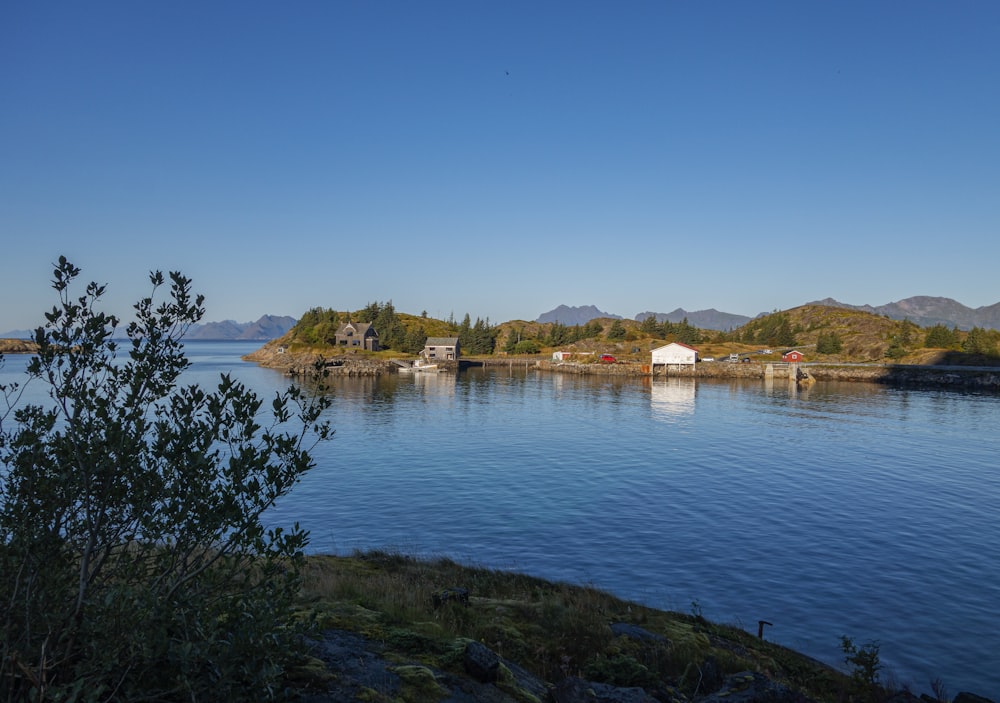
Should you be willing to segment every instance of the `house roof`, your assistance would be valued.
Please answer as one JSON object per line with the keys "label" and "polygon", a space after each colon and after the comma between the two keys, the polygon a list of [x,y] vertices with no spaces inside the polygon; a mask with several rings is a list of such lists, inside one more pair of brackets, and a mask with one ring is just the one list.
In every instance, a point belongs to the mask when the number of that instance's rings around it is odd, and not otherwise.
{"label": "house roof", "polygon": [[682,347],[697,353],[697,349],[686,344],[679,342],[672,342],[670,343],[656,348],[652,351],[657,351],[671,347],[676,346]]}
{"label": "house roof", "polygon": [[425,343],[425,346],[457,346],[459,342],[459,338],[455,337],[450,338],[440,337],[428,337]]}
{"label": "house roof", "polygon": [[341,323],[336,333],[338,335],[345,335],[348,327],[353,328],[358,335],[365,336],[369,331],[369,329],[374,336],[378,336],[377,331],[373,328],[371,323],[353,322]]}

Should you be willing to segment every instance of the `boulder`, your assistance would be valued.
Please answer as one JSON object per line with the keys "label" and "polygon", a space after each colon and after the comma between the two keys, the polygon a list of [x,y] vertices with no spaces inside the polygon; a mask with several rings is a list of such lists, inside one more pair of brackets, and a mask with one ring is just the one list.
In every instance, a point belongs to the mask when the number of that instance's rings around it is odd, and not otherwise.
{"label": "boulder", "polygon": [[616,687],[609,684],[588,681],[577,677],[567,677],[554,687],[551,697],[553,703],[658,703],[657,699],[648,694],[644,689],[637,687]]}
{"label": "boulder", "polygon": [[701,699],[701,703],[812,703],[810,699],[767,677],[761,673],[746,671],[728,676],[723,682],[722,687],[712,694]]}
{"label": "boulder", "polygon": [[470,640],[465,647],[463,662],[466,672],[480,682],[493,684],[498,689],[518,700],[547,700],[548,688],[545,683],[521,667],[501,657],[480,642]]}
{"label": "boulder", "polygon": [[651,643],[658,643],[669,646],[670,642],[665,636],[653,633],[637,625],[627,623],[617,622],[611,624],[611,631],[617,636],[623,636],[636,641]]}
{"label": "boulder", "polygon": [[994,703],[992,700],[976,694],[967,692],[961,692],[953,699],[953,703]]}

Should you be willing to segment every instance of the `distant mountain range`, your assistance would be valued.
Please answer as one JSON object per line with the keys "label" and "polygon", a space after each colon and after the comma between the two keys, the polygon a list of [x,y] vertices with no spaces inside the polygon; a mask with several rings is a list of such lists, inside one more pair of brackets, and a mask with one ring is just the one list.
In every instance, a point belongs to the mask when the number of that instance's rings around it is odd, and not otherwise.
{"label": "distant mountain range", "polygon": [[[690,312],[679,308],[669,313],[642,312],[636,315],[634,319],[641,322],[651,315],[660,323],[666,320],[673,322],[680,322],[686,318],[690,324],[702,329],[725,330],[741,326],[753,318],[745,316],[721,312],[714,309]],[[604,312],[592,305],[576,307],[561,305],[556,308],[539,316],[536,322],[543,323],[558,322],[568,326],[583,325],[595,318],[623,319],[622,316]]]}
{"label": "distant mountain range", "polygon": [[640,322],[645,321],[648,317],[653,316],[659,324],[665,321],[677,323],[687,319],[688,323],[700,329],[705,329],[726,331],[737,328],[749,322],[752,318],[742,315],[722,312],[712,309],[688,312],[682,308],[678,308],[670,313],[643,312],[636,315],[634,319]]}
{"label": "distant mountain range", "polygon": [[831,298],[827,298],[810,304],[831,306],[863,311],[885,316],[894,320],[908,320],[922,327],[926,327],[940,324],[965,330],[975,327],[1000,330],[1000,303],[972,309],[950,298],[925,296],[916,296],[883,305],[875,306],[866,305],[858,306],[842,303]]}
{"label": "distant mountain range", "polygon": [[193,327],[184,338],[191,340],[239,341],[265,341],[280,337],[289,331],[297,321],[289,316],[282,316],[264,315],[255,322],[239,323],[231,320],[207,323]]}
{"label": "distant mountain range", "polygon": [[[805,303],[809,305],[822,305],[862,311],[884,316],[896,320],[907,319],[923,328],[939,324],[966,330],[976,327],[1000,330],[1000,303],[972,309],[950,298],[925,296],[916,296],[879,306],[864,305],[860,306],[842,303],[831,298]],[[659,322],[680,322],[686,317],[689,323],[699,328],[724,331],[742,326],[754,318],[742,315],[723,312],[712,309],[688,312],[681,308],[668,313],[643,312],[636,315],[634,319],[641,322],[651,315]],[[594,306],[572,307],[561,305],[555,309],[539,316],[537,322],[559,322],[566,325],[582,325],[596,318],[622,319],[621,316],[603,312]]]}
{"label": "distant mountain range", "polygon": [[537,322],[542,323],[549,323],[558,322],[566,326],[583,325],[593,319],[602,318],[623,319],[621,316],[603,312],[593,305],[577,307],[570,307],[561,305],[553,310],[542,314],[538,317]]}
{"label": "distant mountain range", "polygon": [[[265,341],[281,337],[295,325],[296,319],[289,316],[264,315],[255,322],[238,323],[231,320],[193,325],[184,338],[188,340],[236,341]],[[12,330],[7,332],[0,332],[0,338],[21,339],[33,338],[34,334],[33,330]]]}

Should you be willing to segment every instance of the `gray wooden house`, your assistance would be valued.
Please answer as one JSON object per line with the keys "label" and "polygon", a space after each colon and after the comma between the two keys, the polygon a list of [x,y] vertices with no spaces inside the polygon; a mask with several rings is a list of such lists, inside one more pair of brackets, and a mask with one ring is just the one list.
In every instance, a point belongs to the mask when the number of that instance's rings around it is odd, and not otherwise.
{"label": "gray wooden house", "polygon": [[374,351],[379,351],[379,339],[377,331],[370,323],[358,323],[348,322],[340,325],[335,335],[335,346]]}
{"label": "gray wooden house", "polygon": [[459,360],[460,352],[459,338],[430,337],[425,341],[425,345],[421,355],[429,361],[434,360]]}

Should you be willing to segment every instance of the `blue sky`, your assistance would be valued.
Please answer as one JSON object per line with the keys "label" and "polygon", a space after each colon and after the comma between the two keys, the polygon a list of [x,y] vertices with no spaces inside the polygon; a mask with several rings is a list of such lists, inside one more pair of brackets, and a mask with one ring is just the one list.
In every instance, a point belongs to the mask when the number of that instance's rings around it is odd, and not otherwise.
{"label": "blue sky", "polygon": [[146,290],[149,269],[182,270],[207,297],[207,319],[249,321],[265,313],[297,316],[314,305],[344,310],[391,299],[401,312],[527,320],[559,305],[591,305],[628,318],[642,311],[717,309],[751,315],[830,296],[852,304],[880,304],[915,295],[941,295],[974,307],[1000,302],[1000,2],[662,2],[182,2],[2,3],[0,22],[0,330],[36,326],[56,299],[48,284],[52,262],[63,253],[84,270],[83,278],[110,284],[106,308],[123,316]]}

